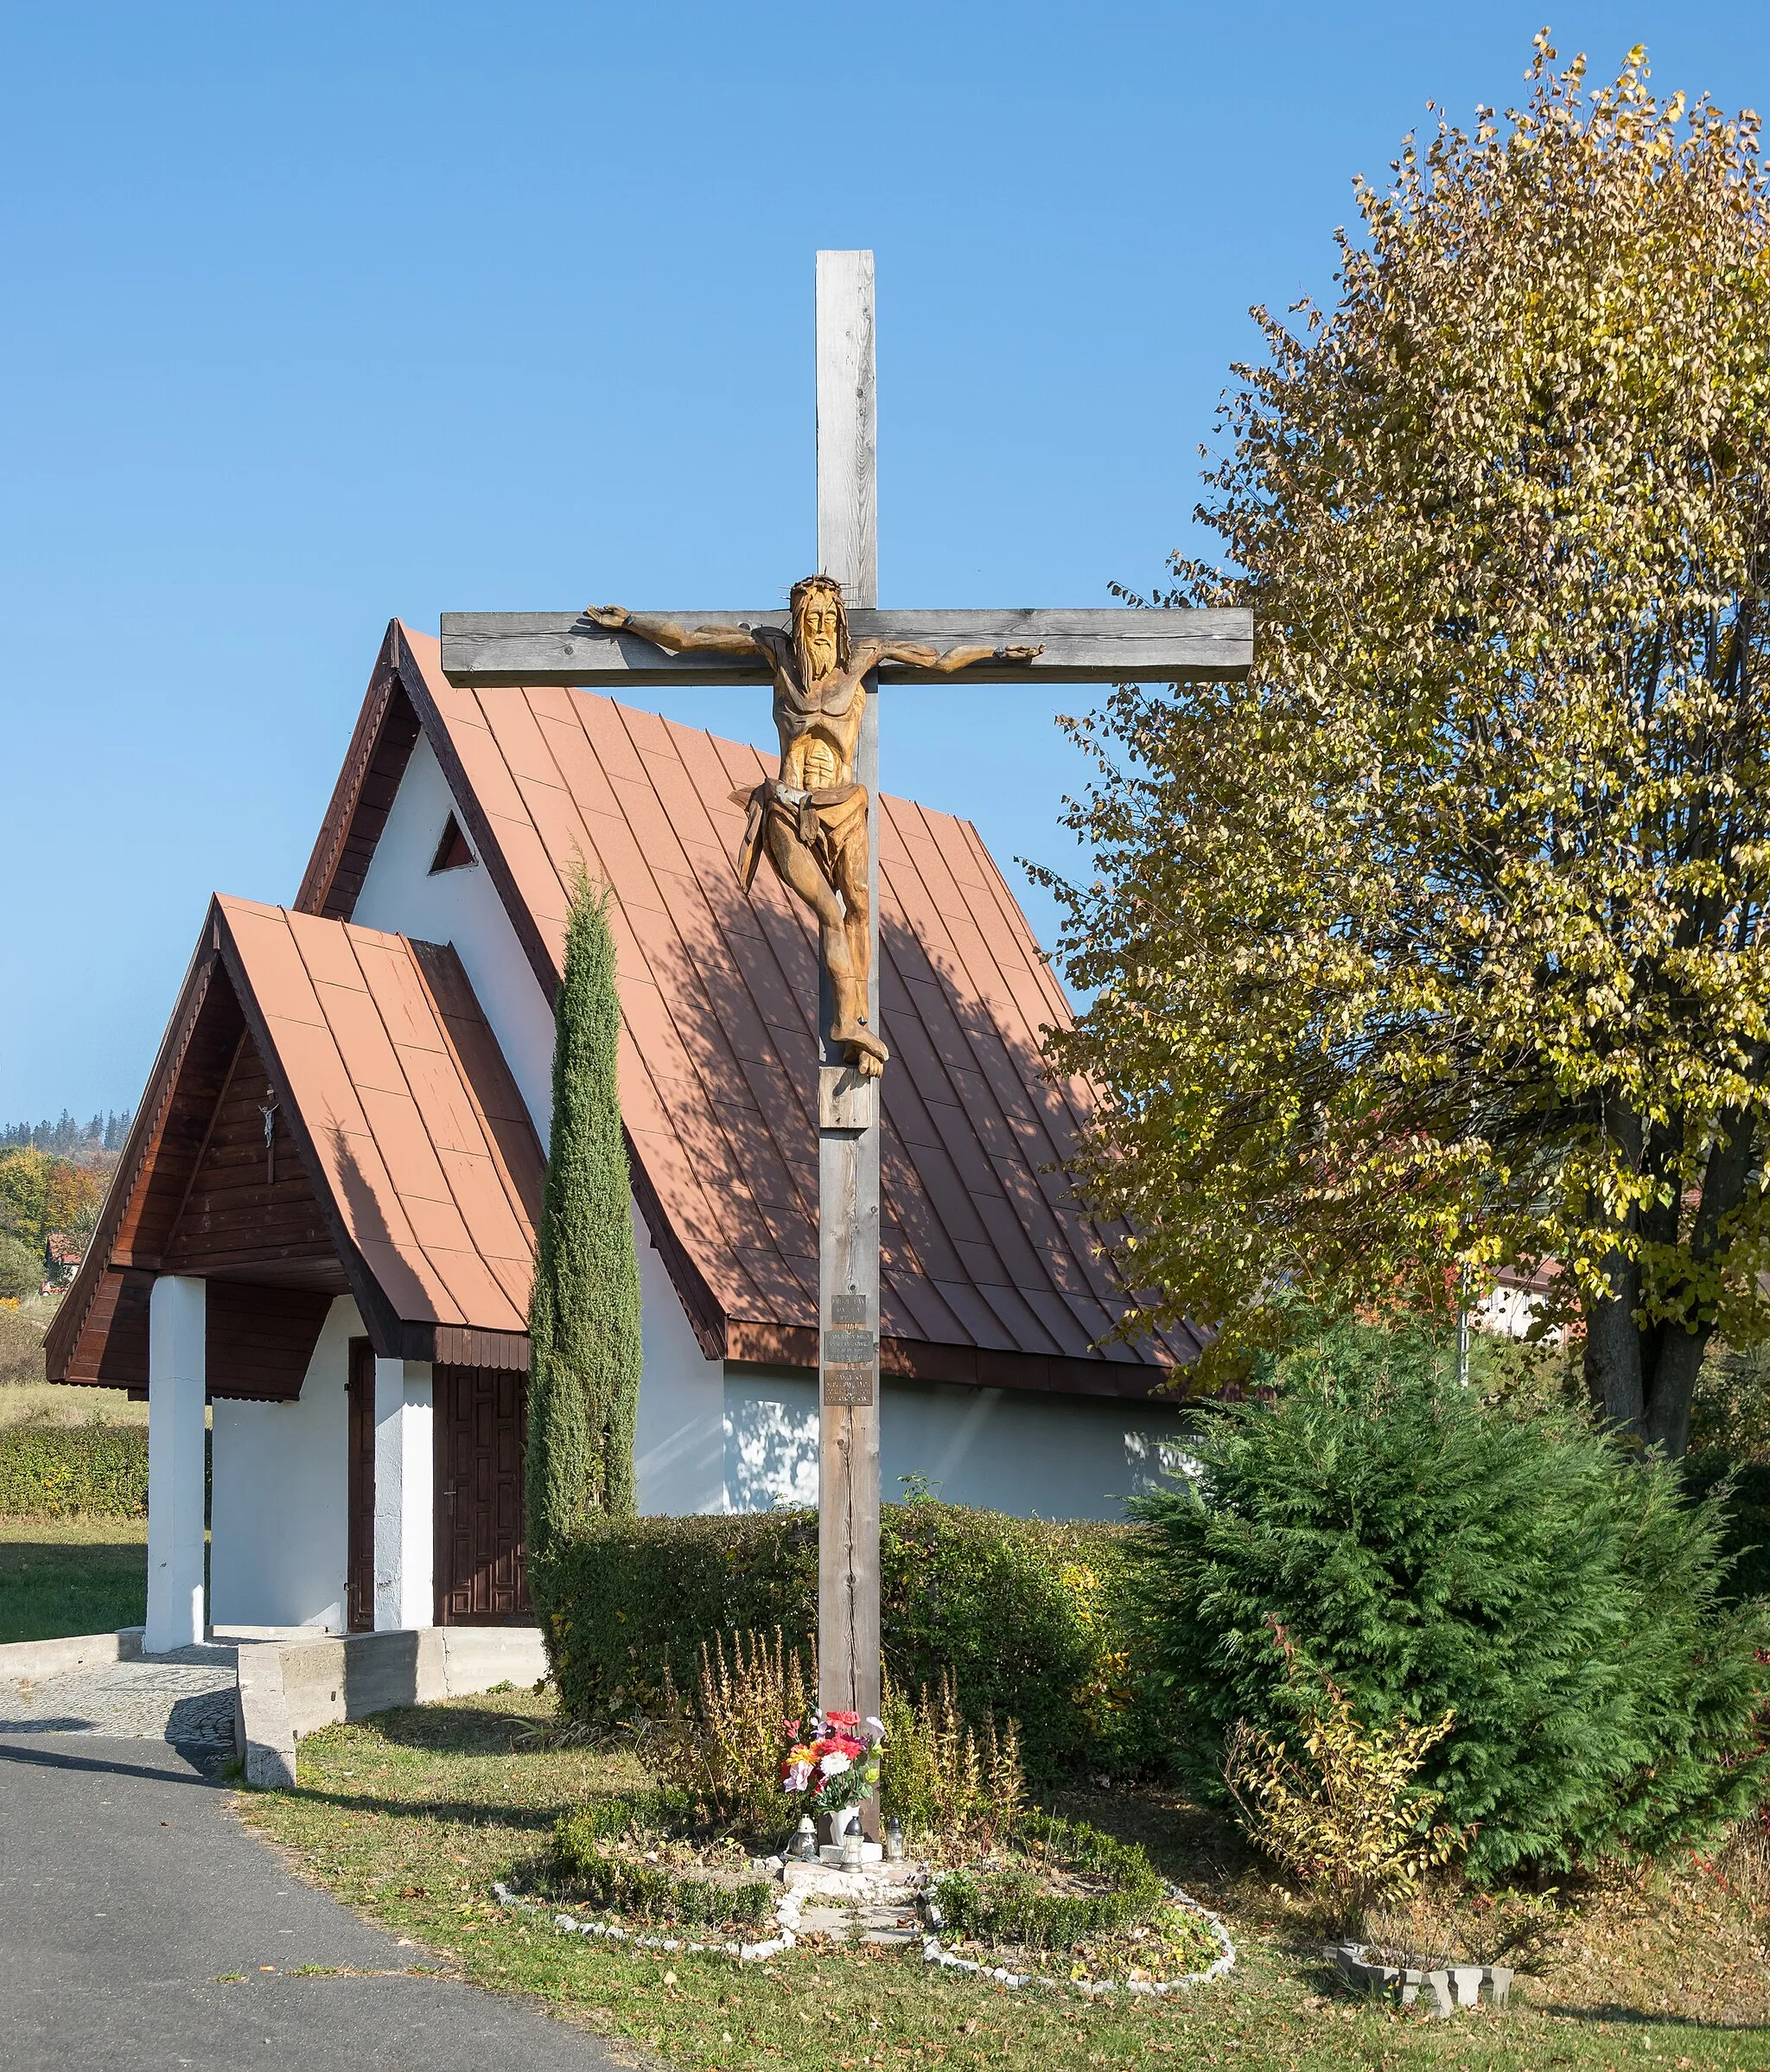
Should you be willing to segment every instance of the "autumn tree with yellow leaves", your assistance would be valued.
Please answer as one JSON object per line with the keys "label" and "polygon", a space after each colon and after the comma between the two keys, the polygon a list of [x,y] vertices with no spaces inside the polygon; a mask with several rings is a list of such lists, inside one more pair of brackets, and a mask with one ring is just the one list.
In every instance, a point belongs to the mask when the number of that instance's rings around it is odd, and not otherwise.
{"label": "autumn tree with yellow leaves", "polygon": [[1075,731],[1098,766],[1069,821],[1094,846],[1097,876],[1066,887],[1065,967],[1096,999],[1054,1054],[1104,1088],[1102,1122],[1073,1170],[1083,1195],[1131,1227],[1124,1262],[1151,1315],[1217,1325],[1219,1364],[1281,1334],[1283,1292],[1335,1311],[1451,1310],[1506,1265],[1560,1264],[1544,1321],[1581,1328],[1590,1395],[1621,1426],[1681,1453],[1697,1367],[1714,1332],[1738,1348],[1770,1336],[1765,1150],[1770,1133],[1770,211],[1755,117],[1655,96],[1639,49],[1611,86],[1589,92],[1582,61],[1563,69],[1541,37],[1524,108],[1405,143],[1386,187],[1358,187],[1362,233],[1340,238],[1338,302],[1258,318],[1265,356],[1240,369],[1200,518],[1219,536],[1222,568],[1178,558],[1164,604],[1251,604],[1258,616],[1256,666],[1246,683],[1124,688]]}

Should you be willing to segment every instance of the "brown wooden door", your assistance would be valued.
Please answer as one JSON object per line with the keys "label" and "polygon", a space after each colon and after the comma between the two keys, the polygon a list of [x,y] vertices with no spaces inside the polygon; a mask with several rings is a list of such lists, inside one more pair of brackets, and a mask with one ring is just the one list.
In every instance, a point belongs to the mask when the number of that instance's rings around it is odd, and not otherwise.
{"label": "brown wooden door", "polygon": [[348,1380],[347,1533],[347,1623],[350,1632],[366,1632],[373,1629],[374,1598],[375,1423],[374,1408],[375,1361],[372,1345],[366,1337],[350,1341]]}
{"label": "brown wooden door", "polygon": [[438,1365],[434,1368],[436,1498],[436,1615],[438,1624],[518,1623],[531,1616],[524,1561],[524,1450],[525,1439],[525,1375],[513,1371]]}

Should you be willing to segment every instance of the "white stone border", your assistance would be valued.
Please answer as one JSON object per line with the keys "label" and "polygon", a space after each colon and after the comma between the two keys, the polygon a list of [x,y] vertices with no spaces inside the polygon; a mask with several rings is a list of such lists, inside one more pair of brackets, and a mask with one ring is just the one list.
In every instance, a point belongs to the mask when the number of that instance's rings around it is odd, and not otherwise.
{"label": "white stone border", "polygon": [[[988,1978],[1012,1990],[1035,1983],[1096,1999],[1121,1991],[1144,1996],[1162,1996],[1212,1981],[1232,1969],[1238,1958],[1233,1941],[1219,1916],[1194,1900],[1176,1884],[1166,1885],[1168,1900],[1199,1915],[1221,1946],[1221,1953],[1206,1970],[1168,1980],[1080,1981],[1053,1979],[1039,1973],[1018,1973],[962,1958],[943,1948],[937,1935],[924,1935],[921,1943],[923,1960],[941,1968]],[[788,1888],[774,1903],[778,1935],[757,1943],[705,1943],[637,1934],[615,1923],[577,1920],[563,1912],[554,1915],[552,1925],[557,1931],[627,1942],[639,1948],[653,1948],[672,1953],[722,1954],[745,1962],[766,1960],[797,1945],[804,1899],[798,1891]],[[508,1908],[541,1912],[539,1903],[519,1895],[496,1880],[492,1888],[500,1903]]]}
{"label": "white stone border", "polygon": [[924,1935],[922,1947],[925,1960],[945,1968],[986,1977],[1015,1989],[1035,1982],[1060,1990],[1072,1988],[1083,1997],[1101,1997],[1122,1991],[1143,1996],[1160,1996],[1184,1991],[1226,1974],[1237,1962],[1234,1944],[1220,1918],[1173,1883],[1165,1886],[1170,1903],[1181,1905],[1200,1916],[1221,1945],[1222,1953],[1206,1970],[1168,1980],[1070,1980],[1052,1979],[1040,1973],[1019,1973],[960,1958],[942,1948],[936,1935]]}

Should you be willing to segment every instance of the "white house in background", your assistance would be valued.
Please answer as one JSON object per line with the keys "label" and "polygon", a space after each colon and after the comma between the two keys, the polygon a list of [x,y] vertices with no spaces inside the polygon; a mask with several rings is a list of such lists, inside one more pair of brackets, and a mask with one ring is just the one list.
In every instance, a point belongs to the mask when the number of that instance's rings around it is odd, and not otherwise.
{"label": "white house in background", "polygon": [[[736,1512],[814,1498],[818,1426],[814,942],[803,911],[765,871],[746,896],[732,867],[743,817],[729,795],[767,774],[757,752],[578,690],[454,687],[434,640],[390,626],[328,813],[293,908],[215,900],[89,1250],[48,1336],[51,1378],[147,1392],[150,1457],[149,1648],[178,1645],[212,1624],[374,1629],[525,1618],[521,1544],[526,1302],[550,1116],[552,1020],[571,878],[579,861],[610,889],[623,1015],[620,1069],[644,1301],[637,1478],[644,1511]],[[1086,1089],[1041,1077],[1038,1032],[1068,1013],[1017,903],[969,823],[882,800],[881,990],[885,1030],[881,1413],[883,1490],[919,1474],[949,1500],[1047,1516],[1107,1517],[1162,1471],[1182,1414],[1162,1387],[1199,1349],[1187,1332],[1136,1348],[1100,1344],[1124,1303],[1094,1229],[1073,1210],[1056,1170],[1086,1113]],[[210,1581],[203,1601],[204,1405],[213,1405]]]}

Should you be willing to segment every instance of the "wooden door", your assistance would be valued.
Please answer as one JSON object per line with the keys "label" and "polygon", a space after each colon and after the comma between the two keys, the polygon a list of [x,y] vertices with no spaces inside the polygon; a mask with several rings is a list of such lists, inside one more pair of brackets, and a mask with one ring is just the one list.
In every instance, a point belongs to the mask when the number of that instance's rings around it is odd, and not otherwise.
{"label": "wooden door", "polygon": [[350,1341],[348,1379],[347,1532],[347,1623],[350,1633],[372,1631],[374,1622],[375,1417],[374,1412],[375,1360],[372,1345],[366,1337]]}
{"label": "wooden door", "polygon": [[519,1372],[439,1365],[434,1368],[436,1466],[436,1618],[440,1624],[525,1623],[531,1613],[524,1563],[524,1463],[526,1376]]}

